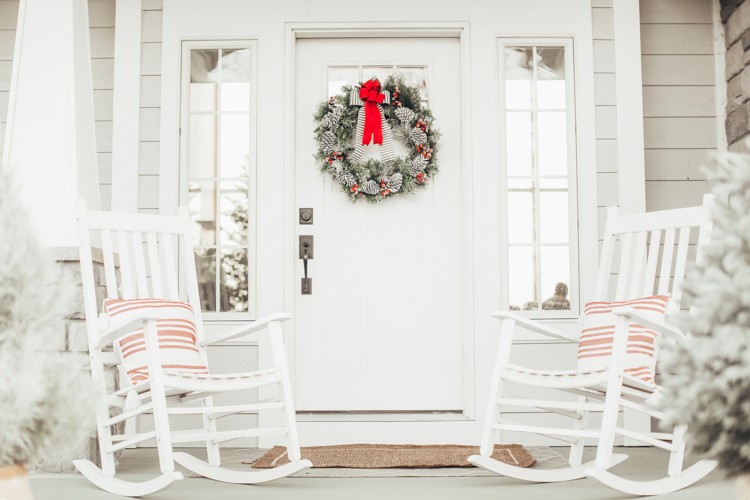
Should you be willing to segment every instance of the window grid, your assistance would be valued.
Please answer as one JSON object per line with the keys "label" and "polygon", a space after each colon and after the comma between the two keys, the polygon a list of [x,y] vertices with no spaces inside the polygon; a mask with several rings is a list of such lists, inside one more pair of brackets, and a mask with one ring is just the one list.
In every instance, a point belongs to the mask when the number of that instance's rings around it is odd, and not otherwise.
{"label": "window grid", "polygon": [[[347,82],[352,85],[356,85],[364,81],[373,77],[372,70],[368,75],[367,70],[382,69],[387,67],[394,73],[400,73],[407,69],[409,70],[418,69],[422,71],[422,75],[424,79],[424,92],[420,92],[420,103],[428,107],[427,104],[429,100],[427,89],[428,89],[427,74],[427,67],[423,65],[380,65],[376,66],[370,65],[334,65],[329,67],[329,72],[331,69],[356,68],[358,72],[358,77],[356,82]],[[381,80],[381,84],[383,84],[384,80]]]}
{"label": "window grid", "polygon": [[[217,313],[224,315],[238,312],[248,314],[252,307],[252,295],[250,290],[240,290],[248,300],[236,311],[223,292],[222,284],[227,283],[228,273],[224,269],[224,260],[236,254],[240,260],[244,251],[247,264],[244,281],[249,289],[251,281],[250,268],[252,227],[249,212],[247,215],[248,229],[241,242],[231,237],[224,223],[225,214],[221,210],[231,209],[233,203],[223,198],[238,193],[244,194],[245,200],[241,203],[249,211],[250,207],[251,161],[252,142],[248,137],[247,164],[247,175],[240,176],[222,177],[222,141],[228,140],[223,135],[223,116],[245,116],[249,124],[252,117],[251,103],[246,111],[239,110],[223,109],[223,84],[233,80],[226,81],[222,61],[226,54],[251,47],[238,47],[226,48],[215,46],[213,47],[195,47],[188,50],[188,56],[194,51],[216,51],[218,55],[216,70],[217,77],[214,83],[216,87],[213,97],[212,110],[193,110],[191,105],[193,96],[189,86],[187,114],[188,138],[191,134],[190,125],[194,116],[213,116],[211,144],[213,148],[213,176],[197,175],[193,176],[191,167],[192,157],[188,152],[186,164],[188,200],[196,191],[202,197],[205,184],[210,183],[211,188],[208,195],[213,195],[213,226],[213,242],[193,241],[197,259],[211,260],[208,264],[209,273],[213,273],[212,301],[216,308],[206,310],[209,317]],[[242,186],[231,188],[232,183],[242,183]],[[192,57],[187,59],[192,66]],[[251,92],[252,86],[248,85]]]}
{"label": "window grid", "polygon": [[[569,292],[568,298],[572,310],[577,303],[577,277],[573,276],[577,266],[573,265],[574,251],[574,219],[568,218],[568,233],[567,242],[542,242],[541,230],[542,226],[541,198],[543,193],[570,193],[571,184],[575,177],[570,175],[575,166],[568,164],[568,175],[543,174],[540,168],[540,151],[542,147],[539,130],[539,113],[551,112],[564,114],[567,120],[571,105],[566,88],[564,108],[539,107],[538,85],[540,60],[539,49],[543,47],[559,47],[564,49],[565,66],[570,55],[567,47],[554,44],[523,44],[519,45],[511,44],[505,45],[505,49],[531,49],[532,56],[529,106],[514,106],[509,110],[506,102],[504,106],[506,117],[514,113],[528,113],[531,120],[531,175],[511,175],[509,171],[506,177],[508,181],[506,188],[508,193],[528,193],[532,199],[530,219],[533,223],[532,242],[507,242],[508,248],[532,248],[532,262],[533,296],[527,299],[534,306],[526,308],[526,303],[514,304],[507,298],[508,306],[522,308],[533,313],[541,313],[545,295],[551,295],[550,290],[542,289],[542,248],[567,248],[570,263],[567,283]],[[544,181],[554,180],[565,181],[566,187],[543,187]],[[528,180],[528,187],[522,187],[516,182],[514,187],[509,187],[512,182]],[[570,127],[566,126],[566,142],[570,148]],[[568,214],[575,206],[575,201],[568,198]],[[508,204],[508,218],[513,215]],[[570,84],[566,74],[565,81],[566,86]],[[509,261],[509,268],[514,264]]]}

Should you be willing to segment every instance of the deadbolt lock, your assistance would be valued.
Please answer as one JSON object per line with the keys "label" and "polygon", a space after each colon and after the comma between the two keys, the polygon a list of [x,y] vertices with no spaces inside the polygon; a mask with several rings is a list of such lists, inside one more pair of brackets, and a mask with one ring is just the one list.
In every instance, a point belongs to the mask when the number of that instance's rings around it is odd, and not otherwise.
{"label": "deadbolt lock", "polygon": [[313,208],[299,208],[299,224],[304,225],[309,225],[313,224]]}

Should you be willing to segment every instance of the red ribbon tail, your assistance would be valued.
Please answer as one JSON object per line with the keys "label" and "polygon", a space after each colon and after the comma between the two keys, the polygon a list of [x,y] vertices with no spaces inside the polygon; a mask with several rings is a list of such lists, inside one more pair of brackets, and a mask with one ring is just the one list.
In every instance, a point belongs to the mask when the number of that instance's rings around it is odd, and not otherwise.
{"label": "red ribbon tail", "polygon": [[378,109],[377,104],[371,101],[365,101],[365,122],[362,143],[364,145],[368,145],[372,138],[372,143],[382,145],[382,123],[379,109]]}

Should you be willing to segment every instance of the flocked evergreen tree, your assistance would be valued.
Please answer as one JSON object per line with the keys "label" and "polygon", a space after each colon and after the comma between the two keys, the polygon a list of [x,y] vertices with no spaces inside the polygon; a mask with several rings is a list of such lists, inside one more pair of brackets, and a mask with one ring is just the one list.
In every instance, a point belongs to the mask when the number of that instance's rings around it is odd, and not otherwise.
{"label": "flocked evergreen tree", "polygon": [[85,439],[85,431],[94,427],[93,390],[89,377],[79,364],[63,353],[44,350],[60,332],[58,327],[71,305],[72,287],[64,285],[51,285],[56,274],[51,256],[41,246],[31,228],[30,218],[21,206],[17,188],[6,175],[0,175],[0,301],[0,467],[15,464],[29,466],[47,459],[54,463],[61,461]]}
{"label": "flocked evergreen tree", "polygon": [[682,318],[682,327],[692,335],[688,341],[664,350],[660,355],[664,384],[667,390],[659,403],[673,423],[687,424],[690,447],[697,454],[718,460],[720,465],[730,476],[750,471],[750,155],[729,154],[717,162],[716,168],[709,176],[716,199],[713,215],[714,225],[710,244],[704,249],[704,261],[687,274],[683,287],[686,300],[694,306],[690,315]]}

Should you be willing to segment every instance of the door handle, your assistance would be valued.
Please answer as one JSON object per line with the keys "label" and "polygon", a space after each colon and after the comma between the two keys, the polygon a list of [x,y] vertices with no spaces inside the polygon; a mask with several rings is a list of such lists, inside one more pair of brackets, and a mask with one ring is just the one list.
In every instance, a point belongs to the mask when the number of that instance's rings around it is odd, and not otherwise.
{"label": "door handle", "polygon": [[301,295],[312,295],[312,278],[308,278],[308,260],[313,259],[314,255],[314,240],[312,235],[299,235],[299,258],[303,260],[304,277],[301,280]]}

